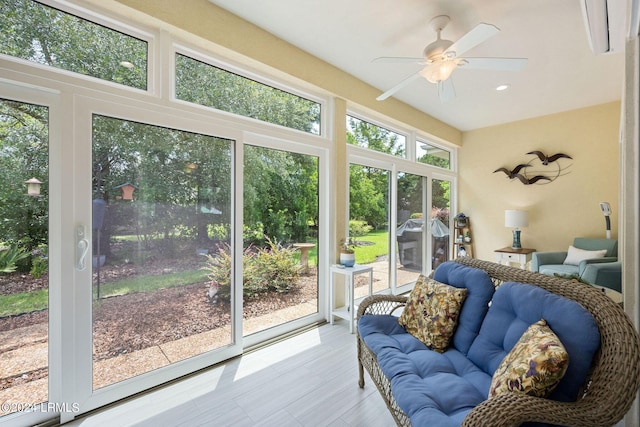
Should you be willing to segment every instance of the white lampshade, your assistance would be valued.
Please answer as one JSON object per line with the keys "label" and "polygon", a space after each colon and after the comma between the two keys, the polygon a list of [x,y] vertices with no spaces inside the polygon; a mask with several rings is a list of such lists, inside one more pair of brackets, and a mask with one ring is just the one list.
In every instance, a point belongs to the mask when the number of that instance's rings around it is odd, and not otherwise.
{"label": "white lampshade", "polygon": [[505,227],[517,228],[522,227],[528,227],[528,212],[521,210],[505,210]]}
{"label": "white lampshade", "polygon": [[447,80],[451,75],[457,66],[457,62],[452,60],[447,60],[433,63],[424,68],[420,73],[424,77],[431,83],[438,83],[442,81]]}

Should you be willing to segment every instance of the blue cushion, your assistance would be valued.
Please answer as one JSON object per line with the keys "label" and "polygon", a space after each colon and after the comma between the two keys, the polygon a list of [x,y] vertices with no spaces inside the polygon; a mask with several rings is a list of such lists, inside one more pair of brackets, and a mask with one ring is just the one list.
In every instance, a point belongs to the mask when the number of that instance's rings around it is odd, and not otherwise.
{"label": "blue cushion", "polygon": [[459,317],[451,348],[443,353],[434,352],[410,334],[399,324],[396,315],[366,315],[361,317],[358,324],[359,333],[368,347],[376,354],[378,363],[383,373],[390,381],[393,394],[399,406],[410,418],[413,425],[459,426],[466,415],[487,397],[491,381],[491,375],[483,371],[468,360],[466,354],[480,331],[481,325],[494,291],[494,286],[487,272],[452,262],[440,264],[434,275],[435,280],[460,288],[467,288],[468,292]]}
{"label": "blue cushion", "polygon": [[485,372],[492,375],[504,357],[512,348],[528,326],[544,318],[550,327],[559,338],[569,354],[569,364],[566,374],[558,386],[549,397],[559,401],[575,401],[578,393],[588,373],[592,359],[600,344],[600,334],[595,320],[588,311],[574,301],[551,293],[532,285],[509,282],[501,285],[495,293],[491,306],[485,318],[478,336],[474,341],[468,353],[469,359]]}
{"label": "blue cushion", "polygon": [[466,287],[468,292],[458,319],[458,325],[452,340],[453,347],[466,355],[471,345],[479,333],[482,322],[487,312],[489,303],[494,293],[495,288],[489,275],[483,270],[466,266],[453,262],[445,262],[436,269],[433,277],[436,281],[460,288]]}
{"label": "blue cushion", "polygon": [[390,315],[366,315],[360,319],[358,325],[359,333],[368,347],[377,355],[378,364],[386,377],[390,379],[393,394],[399,406],[410,418],[413,425],[459,426],[466,415],[486,398],[491,382],[491,376],[481,370],[470,362],[465,355],[453,348],[441,353],[430,350],[420,341],[406,332],[398,323],[397,317]]}

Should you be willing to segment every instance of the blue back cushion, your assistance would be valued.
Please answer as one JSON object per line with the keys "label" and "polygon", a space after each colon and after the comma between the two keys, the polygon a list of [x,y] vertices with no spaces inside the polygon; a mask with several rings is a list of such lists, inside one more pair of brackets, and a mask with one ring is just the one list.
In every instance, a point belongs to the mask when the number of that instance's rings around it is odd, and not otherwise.
{"label": "blue back cushion", "polygon": [[511,350],[528,326],[544,318],[550,327],[559,338],[569,354],[569,364],[566,374],[558,386],[549,397],[554,400],[563,401],[575,401],[578,393],[585,380],[591,365],[592,359],[600,344],[600,334],[595,320],[588,311],[574,301],[554,294],[533,285],[510,282],[501,285],[495,293],[491,306],[484,320],[479,334],[469,349],[468,356],[470,360],[489,375],[493,374],[504,357]]}
{"label": "blue back cushion", "polygon": [[495,289],[489,275],[483,270],[466,266],[453,262],[446,262],[438,266],[434,274],[434,280],[460,288],[467,288],[468,292],[462,307],[452,342],[454,348],[466,355],[471,345],[479,333],[482,321],[486,314]]}

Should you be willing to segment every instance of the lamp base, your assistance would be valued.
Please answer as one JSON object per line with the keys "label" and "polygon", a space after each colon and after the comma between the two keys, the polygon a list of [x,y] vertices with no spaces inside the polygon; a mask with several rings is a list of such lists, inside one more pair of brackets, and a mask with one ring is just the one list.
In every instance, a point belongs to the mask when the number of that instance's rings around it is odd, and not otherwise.
{"label": "lamp base", "polygon": [[517,229],[513,230],[513,236],[512,249],[522,249],[520,237],[521,230]]}

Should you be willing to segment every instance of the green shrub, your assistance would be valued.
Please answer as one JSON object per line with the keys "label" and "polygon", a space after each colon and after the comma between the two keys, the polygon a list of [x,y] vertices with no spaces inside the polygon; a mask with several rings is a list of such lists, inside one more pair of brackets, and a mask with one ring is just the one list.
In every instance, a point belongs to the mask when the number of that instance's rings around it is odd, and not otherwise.
{"label": "green shrub", "polygon": [[11,273],[16,271],[19,262],[24,259],[29,257],[29,252],[23,250],[17,246],[3,247],[0,246],[0,273]]}
{"label": "green shrub", "polygon": [[365,221],[355,220],[349,220],[349,236],[354,237],[360,237],[365,235],[369,233],[374,228]]}
{"label": "green shrub", "polygon": [[233,264],[229,245],[227,244],[218,247],[218,253],[214,256],[208,254],[204,256],[207,258],[206,264],[202,269],[206,271],[208,279],[211,281],[211,285],[217,288],[217,295],[222,298],[228,299],[230,296],[230,287],[231,269]]}
{"label": "green shrub", "polygon": [[[300,272],[300,266],[297,260],[295,248],[286,248],[281,245],[266,238],[268,246],[262,248],[248,247],[243,254],[243,296],[247,298],[254,297],[263,293],[272,292],[287,293],[296,287]],[[218,253],[214,256],[206,255],[207,261],[203,269],[208,272],[208,277],[213,286],[217,288],[217,295],[221,298],[230,298],[230,284],[231,270],[233,263],[229,244],[224,244],[218,248]]]}
{"label": "green shrub", "polygon": [[273,291],[281,293],[286,293],[292,290],[299,278],[300,272],[300,265],[297,259],[295,248],[286,248],[277,243],[267,238],[268,248],[259,248],[254,258],[257,274],[261,283],[259,289],[266,287],[267,291]]}
{"label": "green shrub", "polygon": [[41,277],[48,269],[48,258],[40,256],[36,256],[31,258],[32,260],[30,272],[31,276],[37,279]]}
{"label": "green shrub", "polygon": [[230,231],[228,225],[222,224],[208,224],[207,226],[208,236],[213,239],[220,241],[224,241],[228,240]]}

